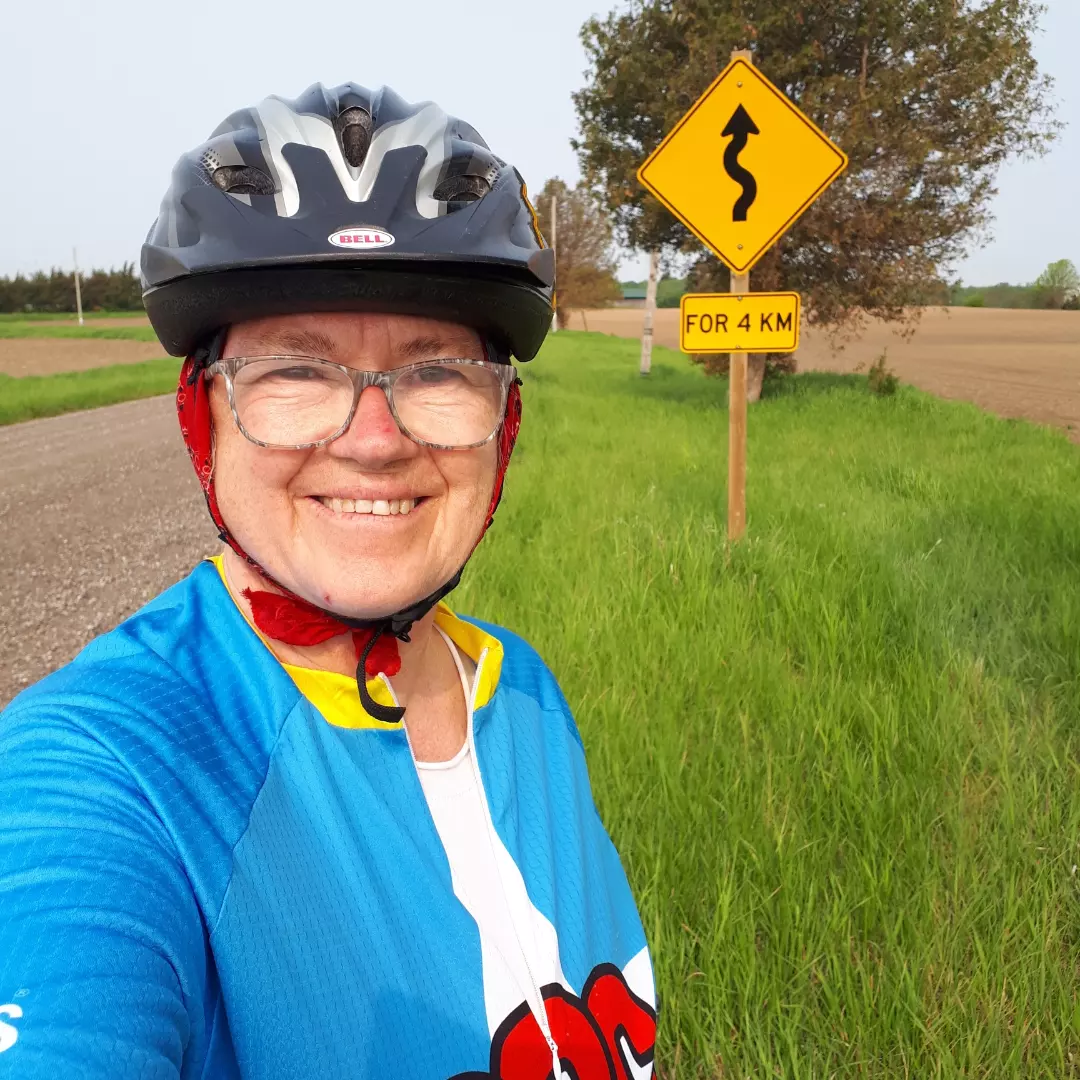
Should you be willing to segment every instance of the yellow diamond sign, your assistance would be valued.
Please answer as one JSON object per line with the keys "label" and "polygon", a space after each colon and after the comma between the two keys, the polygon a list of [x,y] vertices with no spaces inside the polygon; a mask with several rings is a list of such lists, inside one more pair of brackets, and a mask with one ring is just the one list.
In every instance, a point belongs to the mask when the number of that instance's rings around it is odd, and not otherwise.
{"label": "yellow diamond sign", "polygon": [[847,166],[847,156],[752,64],[737,58],[722,72],[639,169],[638,180],[735,272],[745,274]]}

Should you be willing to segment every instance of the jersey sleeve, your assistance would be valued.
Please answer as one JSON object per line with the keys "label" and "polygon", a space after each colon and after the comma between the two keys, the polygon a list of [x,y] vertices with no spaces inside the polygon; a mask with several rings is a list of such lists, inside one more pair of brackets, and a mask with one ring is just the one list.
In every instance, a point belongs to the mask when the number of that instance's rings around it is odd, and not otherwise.
{"label": "jersey sleeve", "polygon": [[118,1080],[179,1077],[186,1052],[202,1014],[207,975],[206,949],[198,905],[169,835],[118,754],[80,724],[79,710],[59,704],[17,701],[0,718],[0,1080],[63,1077]]}

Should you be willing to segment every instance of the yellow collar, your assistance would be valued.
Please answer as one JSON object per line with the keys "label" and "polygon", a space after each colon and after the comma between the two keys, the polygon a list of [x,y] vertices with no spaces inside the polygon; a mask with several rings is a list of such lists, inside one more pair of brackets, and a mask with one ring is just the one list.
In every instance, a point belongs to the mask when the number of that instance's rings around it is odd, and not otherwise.
{"label": "yellow collar", "polygon": [[[335,672],[282,663],[284,668],[302,693],[332,725],[343,728],[389,730],[400,728],[403,724],[386,724],[371,717],[362,707],[355,678]],[[459,617],[442,601],[436,606],[434,621],[460,650],[477,664],[477,684],[475,690],[475,709],[490,702],[498,683],[504,650],[498,639]],[[368,692],[376,703],[391,706],[398,704],[389,680],[384,673],[367,680]],[[273,652],[270,642],[251,621],[231,590],[225,577],[222,554],[210,557],[226,589],[248,624],[268,649]]]}

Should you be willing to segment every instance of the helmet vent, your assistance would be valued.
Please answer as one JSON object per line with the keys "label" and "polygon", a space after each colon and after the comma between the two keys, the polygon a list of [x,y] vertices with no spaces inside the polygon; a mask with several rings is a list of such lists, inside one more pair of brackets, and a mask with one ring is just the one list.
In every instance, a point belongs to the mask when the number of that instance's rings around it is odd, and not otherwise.
{"label": "helmet vent", "polygon": [[449,210],[456,210],[480,199],[492,189],[489,181],[484,177],[472,175],[454,175],[446,178],[436,186],[432,198],[447,201]]}
{"label": "helmet vent", "polygon": [[276,190],[273,180],[265,172],[253,166],[221,166],[213,170],[210,177],[215,186],[229,194],[236,195],[274,195]]}
{"label": "helmet vent", "polygon": [[372,119],[370,113],[361,107],[354,106],[344,109],[335,119],[334,128],[345,159],[350,166],[358,169],[363,163],[370,145],[372,133]]}

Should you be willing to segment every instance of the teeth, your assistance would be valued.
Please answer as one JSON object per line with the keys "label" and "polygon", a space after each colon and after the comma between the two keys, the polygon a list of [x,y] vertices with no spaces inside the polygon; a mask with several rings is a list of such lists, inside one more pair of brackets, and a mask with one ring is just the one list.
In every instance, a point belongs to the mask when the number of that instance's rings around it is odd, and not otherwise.
{"label": "teeth", "polygon": [[416,507],[416,500],[409,499],[379,500],[357,500],[334,498],[320,497],[320,501],[335,513],[342,514],[373,514],[379,516],[402,515],[410,513]]}

